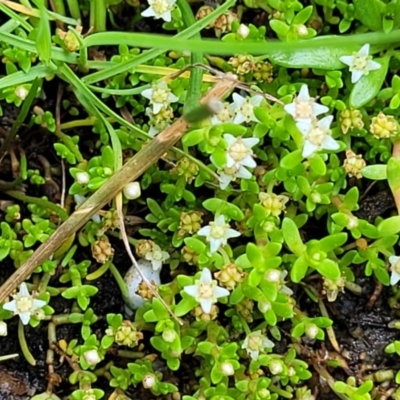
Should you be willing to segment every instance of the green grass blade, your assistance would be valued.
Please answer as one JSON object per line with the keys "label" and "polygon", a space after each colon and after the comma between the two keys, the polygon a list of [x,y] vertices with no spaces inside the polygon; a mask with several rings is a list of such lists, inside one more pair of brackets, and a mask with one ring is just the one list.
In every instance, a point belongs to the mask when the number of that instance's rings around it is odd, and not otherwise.
{"label": "green grass blade", "polygon": [[[199,68],[195,68],[191,71],[190,82],[185,102],[184,113],[186,113],[195,108],[199,103],[201,95],[201,91],[203,70]],[[177,0],[177,4],[181,11],[183,21],[187,27],[193,26],[196,22],[193,12],[187,0]],[[203,51],[195,51],[191,53],[191,64],[198,64],[203,62]],[[192,37],[195,39],[201,39],[201,35],[199,31]]]}
{"label": "green grass blade", "polygon": [[143,138],[147,138],[150,136],[142,130],[131,124],[119,115],[112,110],[92,93],[82,81],[66,64],[59,65],[59,71],[70,84],[74,86],[74,87],[77,92],[77,96],[84,96],[89,102],[93,106],[107,115],[113,118],[117,122],[128,129],[134,132],[138,135]]}
{"label": "green grass blade", "polygon": [[[36,44],[33,40],[24,39],[10,33],[0,32],[0,40],[8,44],[30,52],[37,55]],[[53,60],[60,61],[72,64],[77,64],[77,55],[73,53],[69,53],[59,48],[52,46],[51,51],[51,57]]]}
{"label": "green grass blade", "polygon": [[[92,84],[124,72],[139,64],[143,64],[160,55],[163,51],[156,49],[146,52],[132,59],[98,72],[86,76],[82,80],[87,84]],[[168,40],[172,42],[180,38],[189,38],[196,34],[225,12],[235,4],[235,0],[228,0],[223,4],[207,16],[173,37],[168,37]],[[133,47],[136,44],[132,40],[131,34],[124,32],[113,32],[111,36],[110,32],[107,33],[98,33],[84,38],[86,46],[113,45],[126,44]]]}
{"label": "green grass blade", "polygon": [[0,11],[10,17],[11,21],[15,21],[19,23],[27,32],[31,32],[34,28],[27,22],[25,18],[18,14],[2,3],[0,3]]}
{"label": "green grass blade", "polygon": [[31,69],[26,73],[22,71],[19,71],[10,75],[4,77],[0,79],[0,90],[11,86],[17,86],[24,83],[31,82],[36,78],[43,78],[50,75],[54,74],[54,71],[50,68],[42,64],[29,68]]}

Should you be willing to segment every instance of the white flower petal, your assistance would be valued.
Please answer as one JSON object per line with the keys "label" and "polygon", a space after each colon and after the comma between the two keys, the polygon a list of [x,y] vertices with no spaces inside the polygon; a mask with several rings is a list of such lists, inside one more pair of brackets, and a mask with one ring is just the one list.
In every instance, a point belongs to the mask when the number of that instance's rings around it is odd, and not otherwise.
{"label": "white flower petal", "polygon": [[10,302],[6,303],[2,306],[4,310],[10,311],[15,313],[17,311],[16,302],[17,301],[13,300]]}
{"label": "white flower petal", "polygon": [[213,302],[212,299],[200,299],[200,301],[199,302],[203,312],[207,314],[210,314]]}
{"label": "white flower petal", "polygon": [[291,103],[284,106],[284,110],[290,115],[293,117],[297,116],[296,115],[296,103],[294,102]]}
{"label": "white flower petal", "polygon": [[158,114],[163,107],[165,105],[161,103],[157,103],[153,102],[152,105],[153,103],[153,112],[154,114]]}
{"label": "white flower petal", "polygon": [[225,216],[222,214],[218,215],[215,219],[215,224],[220,226],[224,226],[226,222],[225,221]]}
{"label": "white flower petal", "polygon": [[29,312],[23,312],[25,313],[20,313],[19,316],[21,321],[23,325],[25,325],[29,324],[30,319],[31,317],[31,313]]}
{"label": "white flower petal", "polygon": [[210,242],[210,252],[213,253],[217,252],[219,248],[220,248],[222,244],[222,240],[220,239],[211,239]]}
{"label": "white flower petal", "polygon": [[242,96],[236,93],[233,93],[232,97],[233,99],[233,103],[237,108],[241,107],[246,100],[245,97]]}
{"label": "white flower petal", "polygon": [[241,123],[246,122],[246,120],[245,116],[241,113],[237,113],[234,118],[233,121],[234,124],[243,124]]}
{"label": "white flower petal", "polygon": [[[147,89],[146,89],[141,92],[141,95],[149,100],[151,100],[153,95],[153,89],[151,88]],[[150,111],[150,109],[149,108],[145,109]]]}
{"label": "white flower petal", "polygon": [[235,166],[236,162],[230,155],[228,152],[226,155],[226,166],[227,168],[231,168]]}
{"label": "white flower petal", "polygon": [[392,271],[390,281],[390,283],[392,286],[396,284],[400,281],[400,274],[397,272],[396,271]]}
{"label": "white flower petal", "polygon": [[321,147],[326,150],[337,150],[341,147],[340,146],[337,141],[333,139],[329,134],[324,140]]}
{"label": "white flower petal", "polygon": [[316,152],[318,150],[318,146],[313,144],[310,142],[306,140],[303,148],[302,155],[305,159],[306,158],[310,156]]}
{"label": "white flower petal", "polygon": [[368,56],[369,54],[370,49],[370,45],[368,43],[364,45],[363,45],[360,50],[359,50],[357,54],[361,56]]}
{"label": "white flower petal", "polygon": [[204,236],[208,237],[210,235],[211,231],[211,227],[209,225],[207,226],[206,226],[200,229],[197,233],[199,236]]}
{"label": "white flower petal", "polygon": [[309,90],[307,85],[305,84],[304,83],[301,87],[301,88],[297,97],[298,100],[303,101],[309,101],[310,99]]}
{"label": "white flower petal", "polygon": [[246,179],[250,179],[252,176],[251,172],[249,171],[241,165],[239,168],[238,172],[236,173],[236,177],[239,178]]}
{"label": "white flower petal", "polygon": [[313,111],[313,113],[315,117],[321,114],[325,113],[329,111],[329,107],[317,103],[313,103],[312,107]]}
{"label": "white flower petal", "polygon": [[242,141],[245,145],[246,147],[250,149],[251,148],[257,144],[259,143],[260,139],[258,138],[243,138]]}
{"label": "white flower petal", "polygon": [[251,359],[256,360],[258,360],[259,356],[259,350],[248,350],[249,356],[250,354]]}
{"label": "white flower petal", "polygon": [[224,134],[223,137],[224,139],[228,145],[228,147],[229,147],[234,144],[237,140],[238,139],[234,136],[228,133]]}
{"label": "white flower petal", "polygon": [[156,17],[156,14],[153,8],[150,5],[150,7],[143,11],[141,14],[143,17]]}
{"label": "white flower petal", "polygon": [[168,99],[169,103],[173,103],[178,101],[180,99],[171,92],[170,94],[169,92]]}
{"label": "white flower petal", "polygon": [[400,257],[398,256],[393,255],[389,257],[389,262],[392,266],[393,265],[397,264],[400,259]]}
{"label": "white flower petal", "polygon": [[214,289],[214,296],[215,298],[219,298],[229,296],[230,292],[227,289],[217,286]]}
{"label": "white flower petal", "polygon": [[257,165],[254,159],[253,158],[249,153],[247,156],[243,158],[240,162],[240,165],[252,168],[255,168]]}
{"label": "white flower petal", "polygon": [[39,309],[43,307],[47,304],[45,301],[38,299],[34,299],[32,302],[32,309],[34,310]]}
{"label": "white flower petal", "polygon": [[200,283],[205,284],[211,284],[212,282],[212,275],[209,269],[208,268],[204,268],[201,273],[200,282]]}
{"label": "white flower petal", "polygon": [[18,296],[21,297],[26,297],[30,296],[30,294],[28,290],[27,286],[25,282],[22,282],[20,286]]}
{"label": "white flower petal", "polygon": [[233,179],[234,177],[231,176],[224,173],[220,173],[220,188],[223,190],[225,190]]}
{"label": "white flower petal", "polygon": [[198,296],[198,287],[199,286],[195,285],[184,286],[184,291],[189,295],[195,298],[199,297]]}
{"label": "white flower petal", "polygon": [[158,17],[159,18],[163,19],[164,21],[169,22],[172,20],[171,11],[167,11],[165,12]]}
{"label": "white flower petal", "polygon": [[254,106],[259,106],[264,98],[262,95],[261,95],[258,94],[254,96],[250,98],[249,102]]}
{"label": "white flower petal", "polygon": [[241,235],[240,232],[237,231],[233,229],[229,228],[226,231],[226,235],[225,235],[227,239],[238,237]]}
{"label": "white flower petal", "polygon": [[381,64],[375,61],[371,60],[369,60],[367,66],[367,70],[371,71],[372,70],[377,70],[381,68]]}
{"label": "white flower petal", "polygon": [[302,120],[295,123],[298,129],[303,136],[307,136],[311,130],[312,128],[312,121],[310,120]]}
{"label": "white flower petal", "polygon": [[162,262],[159,260],[153,260],[151,261],[153,270],[156,271],[160,270],[162,266]]}
{"label": "white flower petal", "polygon": [[357,83],[364,74],[364,71],[360,70],[353,70],[352,73],[351,78],[351,82],[353,83]]}
{"label": "white flower petal", "polygon": [[327,116],[318,121],[318,123],[317,124],[319,128],[325,131],[329,131],[330,130],[330,126],[332,122],[334,117],[332,115],[328,115],[330,116]]}
{"label": "white flower petal", "polygon": [[342,63],[348,65],[350,67],[352,66],[355,58],[354,56],[341,56],[339,59]]}

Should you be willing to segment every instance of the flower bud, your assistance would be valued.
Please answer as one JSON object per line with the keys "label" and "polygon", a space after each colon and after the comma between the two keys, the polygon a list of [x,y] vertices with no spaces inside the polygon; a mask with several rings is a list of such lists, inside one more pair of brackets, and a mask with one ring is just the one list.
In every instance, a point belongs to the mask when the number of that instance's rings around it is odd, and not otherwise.
{"label": "flower bud", "polygon": [[166,328],[162,334],[162,337],[164,341],[168,343],[172,343],[175,339],[176,337],[176,333],[173,329],[167,328],[167,330]]}
{"label": "flower bud", "polygon": [[230,362],[226,361],[221,364],[221,371],[224,376],[230,376],[234,375],[234,368],[232,364]]}
{"label": "flower bud", "polygon": [[354,217],[350,217],[346,226],[347,229],[351,230],[357,228],[359,224],[358,218]]}
{"label": "flower bud", "polygon": [[308,31],[307,27],[303,24],[301,24],[296,27],[296,32],[299,37],[304,37],[308,35]]}
{"label": "flower bud", "polygon": [[306,326],[305,332],[307,337],[311,339],[315,339],[319,331],[318,327],[315,324],[311,323]]}
{"label": "flower bud", "polygon": [[90,176],[87,172],[83,171],[82,172],[78,172],[76,175],[76,180],[80,185],[84,185],[88,184],[90,180]]}
{"label": "flower bud", "polygon": [[250,31],[250,30],[247,25],[243,24],[241,24],[238,29],[237,32],[237,33],[240,37],[244,39],[249,35]]}
{"label": "flower bud", "polygon": [[83,356],[85,360],[89,365],[94,366],[100,362],[101,360],[99,354],[97,350],[91,349],[93,350],[89,350],[84,353]]}
{"label": "flower bud", "polygon": [[7,326],[7,325],[4,321],[0,321],[0,336],[7,336],[8,331]]}
{"label": "flower bud", "polygon": [[269,365],[270,372],[274,375],[280,374],[283,370],[283,367],[281,362],[277,360],[272,360],[270,364]]}
{"label": "flower bud", "polygon": [[133,200],[138,198],[141,194],[141,188],[139,182],[132,182],[130,183],[129,183],[124,187],[123,192],[126,198],[130,200]]}
{"label": "flower bud", "polygon": [[17,97],[21,100],[25,100],[29,92],[26,88],[22,86],[18,86],[15,90],[15,92],[14,92],[16,96]]}
{"label": "flower bud", "polygon": [[156,379],[154,375],[155,374],[148,374],[144,376],[142,382],[144,388],[148,389],[153,388],[156,384]]}
{"label": "flower bud", "polygon": [[266,280],[271,283],[280,283],[281,273],[279,270],[275,269],[271,269],[266,272],[265,277]]}

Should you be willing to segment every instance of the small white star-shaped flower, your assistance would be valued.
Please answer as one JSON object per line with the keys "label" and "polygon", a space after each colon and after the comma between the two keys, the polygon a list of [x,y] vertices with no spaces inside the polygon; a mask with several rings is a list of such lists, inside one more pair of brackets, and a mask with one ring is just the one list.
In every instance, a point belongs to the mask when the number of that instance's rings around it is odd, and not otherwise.
{"label": "small white star-shaped flower", "polygon": [[154,244],[151,251],[150,251],[145,255],[145,259],[151,262],[153,270],[157,271],[161,269],[163,263],[170,258],[170,256],[168,252],[164,251],[156,244]]}
{"label": "small white star-shaped flower", "polygon": [[211,120],[211,124],[214,125],[218,125],[222,123],[232,122],[233,117],[233,113],[229,104],[230,103],[224,103],[223,102],[221,111],[212,115]]}
{"label": "small white star-shaped flower", "polygon": [[316,103],[314,98],[310,98],[309,91],[307,84],[303,84],[300,90],[298,95],[293,102],[284,106],[284,110],[293,117],[295,121],[302,121],[315,120],[318,115],[328,112],[329,108],[326,106]]}
{"label": "small white star-shaped flower", "polygon": [[227,160],[226,167],[230,168],[234,166],[240,166],[240,165],[252,168],[256,167],[256,163],[252,157],[253,153],[251,148],[259,142],[259,138],[246,138],[236,137],[230,134],[224,134],[223,137],[228,144],[227,153]]}
{"label": "small white star-shaped flower", "polygon": [[220,187],[222,190],[226,189],[230,182],[233,181],[238,178],[247,179],[251,179],[252,175],[244,166],[240,165],[234,165],[234,166],[230,168],[226,167],[219,171],[218,172],[220,176]]}
{"label": "small white star-shaped flower", "polygon": [[19,316],[21,320],[22,324],[27,325],[29,322],[31,317],[35,310],[39,309],[45,306],[46,302],[42,300],[35,299],[29,292],[25,283],[23,282],[20,286],[18,294],[13,295],[13,301],[3,304],[3,309],[10,311]]}
{"label": "small white star-shaped flower", "polygon": [[264,352],[265,348],[270,349],[274,347],[274,343],[261,333],[261,330],[258,330],[247,335],[242,345],[242,349],[245,349],[249,355],[253,360],[258,360],[260,352]]}
{"label": "small white star-shaped flower", "polygon": [[198,235],[206,237],[206,241],[210,243],[210,252],[214,253],[222,246],[226,245],[228,239],[240,236],[239,232],[235,230],[230,228],[229,224],[226,223],[224,215],[220,215],[208,225],[202,228],[197,232]]}
{"label": "small white star-shaped flower", "polygon": [[153,113],[155,114],[159,113],[161,109],[168,107],[170,103],[178,102],[178,97],[174,95],[169,87],[165,81],[160,81],[159,83],[153,84],[151,88],[145,90],[141,93],[143,97],[149,99],[153,107]]}
{"label": "small white star-shaped flower", "polygon": [[392,256],[389,257],[390,269],[392,273],[391,274],[390,283],[392,286],[396,284],[400,281],[400,257],[392,255]]}
{"label": "small white star-shaped flower", "polygon": [[195,281],[195,284],[184,287],[184,291],[191,296],[194,297],[197,302],[199,302],[203,312],[207,314],[211,312],[212,305],[217,302],[217,299],[221,297],[225,297],[229,295],[229,291],[221,287],[217,286],[217,281],[213,280],[210,270],[208,268],[204,268],[201,273],[200,279]]}
{"label": "small white star-shaped flower", "polygon": [[234,92],[232,96],[233,98],[233,102],[230,106],[231,110],[235,115],[234,120],[233,118],[233,123],[240,124],[244,122],[248,123],[252,121],[257,123],[258,121],[254,114],[254,107],[260,105],[264,97],[260,95],[256,95],[250,98],[246,98]]}
{"label": "small white star-shaped flower", "polygon": [[370,71],[376,70],[381,68],[381,65],[379,63],[372,60],[372,56],[369,55],[370,45],[366,44],[357,52],[350,56],[344,56],[340,57],[340,61],[345,64],[349,66],[349,70],[352,74],[351,78],[351,82],[354,83],[358,82],[363,75],[368,75]]}
{"label": "small white star-shaped flower", "polygon": [[310,156],[316,152],[322,149],[329,150],[338,150],[340,146],[331,136],[330,131],[330,126],[333,120],[333,116],[327,116],[318,121],[301,121],[296,124],[298,128],[303,136],[305,140],[302,155],[306,158]]}
{"label": "small white star-shaped flower", "polygon": [[140,14],[144,17],[153,17],[156,19],[162,19],[167,22],[171,22],[171,12],[174,7],[176,0],[148,0],[149,7]]}

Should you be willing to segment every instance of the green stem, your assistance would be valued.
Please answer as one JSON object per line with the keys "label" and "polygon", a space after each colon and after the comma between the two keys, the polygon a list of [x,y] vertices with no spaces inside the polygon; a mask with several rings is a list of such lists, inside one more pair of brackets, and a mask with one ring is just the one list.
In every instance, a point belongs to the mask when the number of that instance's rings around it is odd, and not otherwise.
{"label": "green stem", "polygon": [[72,17],[73,18],[77,20],[81,20],[81,15],[80,8],[78,0],[66,0],[67,2],[70,14]]}
{"label": "green stem", "polygon": [[0,356],[0,362],[3,361],[4,361],[14,358],[19,357],[19,354],[15,353],[17,354],[13,354]]}
{"label": "green stem", "polygon": [[268,387],[268,391],[269,389],[270,391],[278,394],[282,397],[290,399],[294,396],[292,394],[284,390],[279,388],[271,383]]}
{"label": "green stem", "polygon": [[137,352],[125,350],[118,350],[118,355],[121,357],[133,359],[142,359],[145,355],[145,353],[141,352]]}
{"label": "green stem", "polygon": [[91,281],[95,280],[99,278],[107,272],[110,266],[111,262],[111,260],[108,261],[95,271],[92,273],[87,275],[85,279],[89,281]]}
{"label": "green stem", "polygon": [[40,293],[44,293],[46,290],[49,282],[51,278],[50,274],[46,273],[44,273],[42,278],[38,287],[38,292]]}
{"label": "green stem", "polygon": [[[184,113],[190,112],[194,108],[198,105],[201,95],[202,80],[203,70],[199,68],[194,68],[191,72],[189,88],[187,94],[184,109]],[[177,4],[181,11],[182,17],[184,23],[187,28],[191,26],[196,23],[196,21],[192,10],[187,0],[177,0]],[[201,64],[203,61],[203,51],[195,51],[191,53],[191,62],[193,65],[197,64]],[[201,35],[199,31],[192,37],[195,39],[201,40]]]}
{"label": "green stem", "polygon": [[66,11],[64,1],[62,0],[53,0],[54,4],[55,12],[59,14],[64,16],[66,15]]}
{"label": "green stem", "polygon": [[36,361],[32,354],[31,353],[27,345],[26,339],[25,337],[24,326],[21,321],[19,321],[18,330],[18,337],[21,349],[22,352],[26,360],[30,365],[34,366],[36,365]]}
{"label": "green stem", "polygon": [[16,199],[24,202],[38,205],[44,208],[47,208],[53,211],[65,222],[68,218],[68,214],[65,210],[53,203],[49,201],[39,198],[28,196],[18,191],[12,190],[4,191],[5,194]]}
{"label": "green stem", "polygon": [[106,10],[107,12],[106,1],[104,0],[91,0],[90,13],[90,20],[92,24],[93,22],[93,31],[96,32],[102,32],[106,31],[106,19],[107,15]]}
{"label": "green stem", "polygon": [[128,289],[126,285],[124,280],[116,267],[115,267],[113,263],[111,263],[109,268],[111,273],[116,281],[120,289],[121,293],[124,298],[126,298],[129,296]]}
{"label": "green stem", "polygon": [[56,130],[54,133],[63,143],[74,155],[78,162],[82,162],[83,158],[80,152],[78,147],[73,141],[70,136],[69,136],[65,134],[60,130]]}
{"label": "green stem", "polygon": [[[340,352],[340,347],[337,341],[334,330],[333,330],[332,326],[330,326],[325,328],[329,339],[334,349],[338,352]],[[322,302],[324,301],[318,301],[319,306],[322,316],[327,318],[330,319],[330,318],[324,303]]]}
{"label": "green stem", "polygon": [[32,103],[36,96],[42,80],[36,78],[33,83],[27,96],[21,108],[17,118],[14,123],[10,131],[2,144],[0,148],[0,160],[4,154],[9,148],[12,142],[17,134],[19,129],[26,118],[29,112]]}

